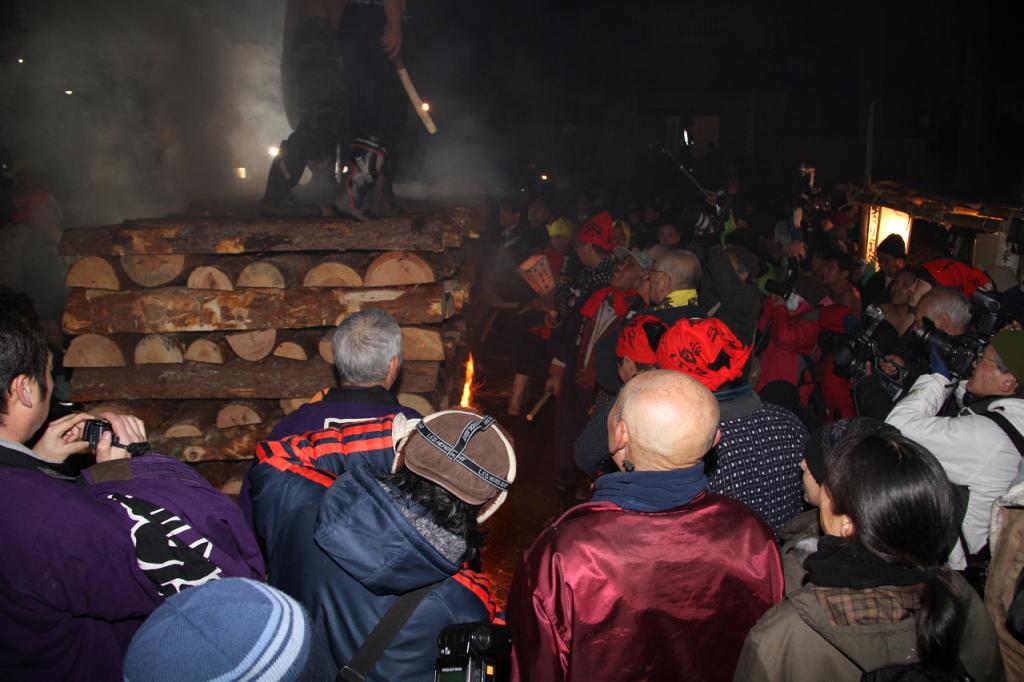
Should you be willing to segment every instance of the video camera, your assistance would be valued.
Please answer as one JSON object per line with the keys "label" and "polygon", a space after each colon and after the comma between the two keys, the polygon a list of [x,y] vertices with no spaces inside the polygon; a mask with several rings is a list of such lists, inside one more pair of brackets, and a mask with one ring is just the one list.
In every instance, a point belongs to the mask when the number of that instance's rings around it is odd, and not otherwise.
{"label": "video camera", "polygon": [[512,634],[508,627],[481,622],[447,626],[438,636],[439,655],[435,669],[435,682],[493,682],[507,678],[506,670],[499,669],[499,660],[506,660],[511,652],[512,642]]}
{"label": "video camera", "polygon": [[786,278],[781,280],[775,279],[767,280],[764,285],[765,291],[769,294],[773,294],[777,295],[784,300],[787,300],[793,292],[796,281],[799,276],[799,265],[795,258],[786,257],[783,260],[781,269],[786,273]]}
{"label": "video camera", "polygon": [[975,361],[984,351],[992,336],[1000,327],[1000,304],[990,292],[978,289],[971,297],[972,315],[970,331],[960,336],[952,336],[936,328],[931,320],[924,318],[922,328],[915,332],[915,339],[927,349],[937,351],[946,361],[951,372],[951,380],[957,381],[970,375]]}

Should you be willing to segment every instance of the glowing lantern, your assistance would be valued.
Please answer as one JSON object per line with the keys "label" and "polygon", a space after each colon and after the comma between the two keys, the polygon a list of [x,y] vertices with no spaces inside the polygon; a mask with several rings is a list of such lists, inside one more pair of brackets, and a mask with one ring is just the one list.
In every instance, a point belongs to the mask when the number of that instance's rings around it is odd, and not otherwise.
{"label": "glowing lantern", "polygon": [[909,249],[911,226],[911,215],[883,206],[872,205],[867,207],[868,211],[867,229],[865,243],[865,259],[869,262],[875,261],[877,246],[887,237],[892,234],[900,235]]}

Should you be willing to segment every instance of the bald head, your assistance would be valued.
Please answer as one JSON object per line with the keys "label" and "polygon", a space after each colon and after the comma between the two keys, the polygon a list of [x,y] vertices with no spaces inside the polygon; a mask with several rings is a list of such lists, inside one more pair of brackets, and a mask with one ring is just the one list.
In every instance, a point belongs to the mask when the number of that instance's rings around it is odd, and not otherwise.
{"label": "bald head", "polygon": [[693,252],[679,249],[666,252],[658,257],[654,264],[654,269],[664,272],[668,275],[671,283],[672,290],[697,288],[701,275],[701,265],[699,260]]}
{"label": "bald head", "polygon": [[685,374],[669,370],[653,370],[636,376],[625,385],[609,418],[609,446],[619,464],[628,459],[639,470],[671,470],[689,467],[699,462],[714,445],[718,432],[720,416],[718,402],[710,391],[700,383]]}

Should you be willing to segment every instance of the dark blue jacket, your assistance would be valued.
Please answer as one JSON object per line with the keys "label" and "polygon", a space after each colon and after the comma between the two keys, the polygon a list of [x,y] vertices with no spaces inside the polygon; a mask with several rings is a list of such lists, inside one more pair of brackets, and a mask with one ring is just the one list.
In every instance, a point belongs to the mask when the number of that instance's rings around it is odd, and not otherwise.
{"label": "dark blue jacket", "polygon": [[269,436],[269,440],[279,440],[287,436],[301,434],[324,429],[344,421],[377,418],[396,413],[401,413],[410,418],[418,418],[422,416],[417,411],[402,406],[391,392],[381,386],[372,387],[336,387],[328,389],[320,399],[301,406],[279,422]]}
{"label": "dark blue jacket", "polygon": [[[305,604],[323,635],[338,669],[347,663],[399,595],[438,581],[440,585],[422,602],[368,677],[373,680],[432,680],[439,632],[449,624],[494,620],[498,611],[489,585],[483,576],[460,568],[461,557],[445,557],[429,539],[443,532],[422,518],[401,503],[376,479],[391,471],[394,461],[390,418],[385,418],[264,444],[256,451],[260,461],[250,473],[255,525],[266,546],[270,582]],[[401,427],[400,415],[394,421]]]}

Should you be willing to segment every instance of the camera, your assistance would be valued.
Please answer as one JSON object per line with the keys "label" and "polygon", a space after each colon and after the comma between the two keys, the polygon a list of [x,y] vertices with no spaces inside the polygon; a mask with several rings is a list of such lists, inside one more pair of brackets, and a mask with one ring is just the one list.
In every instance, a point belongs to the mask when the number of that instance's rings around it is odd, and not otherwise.
{"label": "camera", "polygon": [[957,337],[952,336],[936,328],[931,320],[924,318],[922,322],[922,328],[915,332],[915,337],[924,347],[937,352],[947,361],[951,374],[951,379],[957,380],[970,376],[975,361],[984,351],[992,336],[1000,327],[1000,304],[990,292],[978,290],[971,297],[972,312],[971,331]]}
{"label": "camera", "polygon": [[90,449],[95,450],[99,442],[102,435],[105,431],[112,431],[112,427],[109,421],[96,419],[91,419],[84,422],[83,439],[88,442]]}
{"label": "camera", "polygon": [[507,669],[499,669],[499,661],[507,658],[511,651],[512,643],[511,631],[508,627],[482,622],[447,626],[438,636],[439,655],[435,667],[435,682],[490,682],[506,678]]}
{"label": "camera", "polygon": [[788,280],[783,281],[775,280],[767,280],[764,285],[765,291],[770,294],[776,294],[784,300],[788,299],[793,292],[794,285],[792,281]]}
{"label": "camera", "polygon": [[862,324],[852,339],[835,354],[835,363],[836,373],[847,378],[858,378],[862,374],[867,363],[877,363],[881,356],[878,341],[875,337],[880,324],[886,319],[882,310],[877,305],[869,305],[864,311]]}

